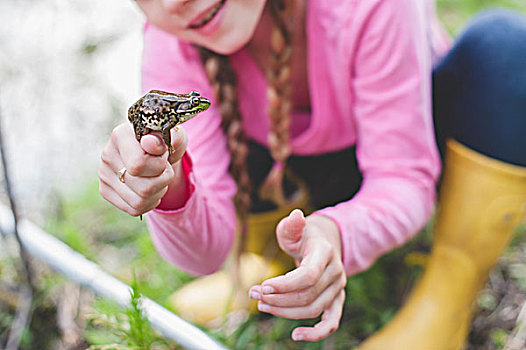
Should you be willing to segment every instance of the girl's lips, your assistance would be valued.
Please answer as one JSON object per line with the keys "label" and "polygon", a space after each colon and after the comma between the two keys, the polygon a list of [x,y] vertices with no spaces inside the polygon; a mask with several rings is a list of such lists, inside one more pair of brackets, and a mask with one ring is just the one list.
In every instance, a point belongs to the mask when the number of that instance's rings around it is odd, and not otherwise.
{"label": "girl's lips", "polygon": [[226,1],[227,0],[221,0],[221,1],[201,13],[193,20],[192,20],[188,26],[189,29],[199,29],[203,27],[213,20],[220,11]]}

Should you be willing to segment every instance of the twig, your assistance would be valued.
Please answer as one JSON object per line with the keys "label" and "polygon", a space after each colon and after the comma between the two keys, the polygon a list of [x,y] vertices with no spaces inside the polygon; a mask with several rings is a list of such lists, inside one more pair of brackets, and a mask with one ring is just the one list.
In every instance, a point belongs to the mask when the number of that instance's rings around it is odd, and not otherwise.
{"label": "twig", "polygon": [[522,307],[520,312],[517,318],[517,327],[511,336],[509,337],[505,347],[503,348],[506,350],[518,350],[525,349],[526,345],[526,301]]}
{"label": "twig", "polygon": [[57,323],[62,335],[62,344],[65,349],[73,349],[78,347],[81,343],[83,339],[81,334],[81,330],[75,321],[79,308],[81,291],[80,286],[72,282],[68,282],[64,287],[62,293],[62,297],[58,303],[57,312]]}
{"label": "twig", "polygon": [[[523,302],[519,313],[516,319],[516,323],[515,328],[512,334],[508,336],[508,338],[504,348],[504,350],[521,350],[526,348],[526,301]],[[524,253],[518,255],[518,260],[522,263],[524,258],[526,255]],[[524,215],[522,221],[523,226],[526,222],[526,206],[525,208]]]}
{"label": "twig", "polygon": [[5,150],[5,145],[3,132],[2,125],[2,110],[0,105],[0,155],[1,155],[3,171],[4,175],[6,192],[8,197],[12,213],[13,213],[14,227],[14,231],[15,237],[18,243],[23,264],[26,279],[29,285],[33,287],[33,280],[30,268],[28,256],[26,251],[20,239],[20,236],[18,230],[18,221],[19,217],[17,205],[15,200],[8,169],[8,163]]}
{"label": "twig", "polygon": [[20,342],[23,332],[31,321],[32,291],[31,287],[27,285],[23,285],[19,293],[19,303],[16,314],[10,329],[9,338],[6,345],[5,350],[18,350]]}
{"label": "twig", "polygon": [[2,123],[2,111],[0,107],[0,152],[5,182],[6,192],[9,200],[14,222],[14,234],[18,243],[23,269],[23,274],[26,279],[27,284],[22,286],[20,292],[20,303],[16,313],[15,318],[11,327],[8,340],[6,346],[6,350],[14,350],[18,349],[23,331],[27,326],[31,319],[31,308],[33,293],[33,283],[28,257],[25,249],[21,241],[18,229],[18,213],[16,203],[12,189],[8,169],[8,162],[6,158],[5,146],[3,138],[3,131],[1,127]]}

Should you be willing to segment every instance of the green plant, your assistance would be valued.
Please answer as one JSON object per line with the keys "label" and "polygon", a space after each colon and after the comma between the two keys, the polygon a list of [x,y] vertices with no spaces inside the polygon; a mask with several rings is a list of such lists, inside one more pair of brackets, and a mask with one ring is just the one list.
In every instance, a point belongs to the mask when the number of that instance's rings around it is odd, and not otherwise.
{"label": "green plant", "polygon": [[88,340],[92,343],[98,343],[89,347],[89,350],[107,350],[111,349],[120,350],[161,350],[178,349],[178,346],[166,340],[159,334],[153,330],[149,322],[141,310],[141,295],[138,291],[137,283],[134,279],[130,291],[130,306],[124,310],[113,304],[106,302],[101,303],[98,312],[92,315],[92,324],[103,328],[102,332],[96,332],[93,328],[88,334]]}

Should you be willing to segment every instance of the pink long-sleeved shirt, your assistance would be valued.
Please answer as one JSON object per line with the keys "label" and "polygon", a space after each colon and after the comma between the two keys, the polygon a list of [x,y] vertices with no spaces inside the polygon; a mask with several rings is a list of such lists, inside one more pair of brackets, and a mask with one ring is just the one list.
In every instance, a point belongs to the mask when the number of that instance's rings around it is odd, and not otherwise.
{"label": "pink long-sleeved shirt", "polygon": [[[382,254],[404,243],[424,226],[434,207],[435,181],[439,173],[439,160],[435,145],[432,127],[430,82],[433,51],[443,50],[444,45],[436,41],[432,26],[435,22],[431,5],[420,0],[308,0],[307,5],[307,62],[311,110],[308,127],[291,140],[293,154],[308,155],[340,150],[355,145],[363,183],[358,193],[350,200],[314,213],[332,218],[340,228],[344,265],[347,273],[352,274],[366,269]],[[182,269],[194,274],[209,274],[220,267],[232,244],[236,218],[232,199],[236,191],[236,185],[228,172],[229,154],[220,124],[219,105],[213,99],[213,93],[196,50],[190,45],[148,24],[144,30],[143,90],[157,89],[180,92],[195,90],[212,99],[211,109],[184,124],[189,140],[185,162],[190,184],[188,200],[181,208],[158,208],[147,215],[147,221],[155,244],[161,255]],[[266,145],[269,126],[265,77],[243,48],[230,58],[238,77],[238,93],[244,131],[251,138]],[[305,119],[293,113],[292,121]]]}

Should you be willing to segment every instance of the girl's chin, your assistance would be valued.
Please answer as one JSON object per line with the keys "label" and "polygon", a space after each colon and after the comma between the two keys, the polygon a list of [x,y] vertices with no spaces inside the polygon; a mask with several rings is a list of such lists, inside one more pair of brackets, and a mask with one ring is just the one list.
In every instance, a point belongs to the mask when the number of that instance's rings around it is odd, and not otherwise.
{"label": "girl's chin", "polygon": [[249,41],[250,37],[245,38],[222,38],[218,40],[213,40],[215,41],[209,40],[204,42],[200,45],[218,54],[224,55],[228,55],[232,54],[236,52],[246,45]]}
{"label": "girl's chin", "polygon": [[235,43],[237,44],[227,45],[223,45],[219,46],[213,45],[213,47],[208,47],[208,49],[218,54],[223,55],[230,55],[236,52],[242,48],[246,44]]}

